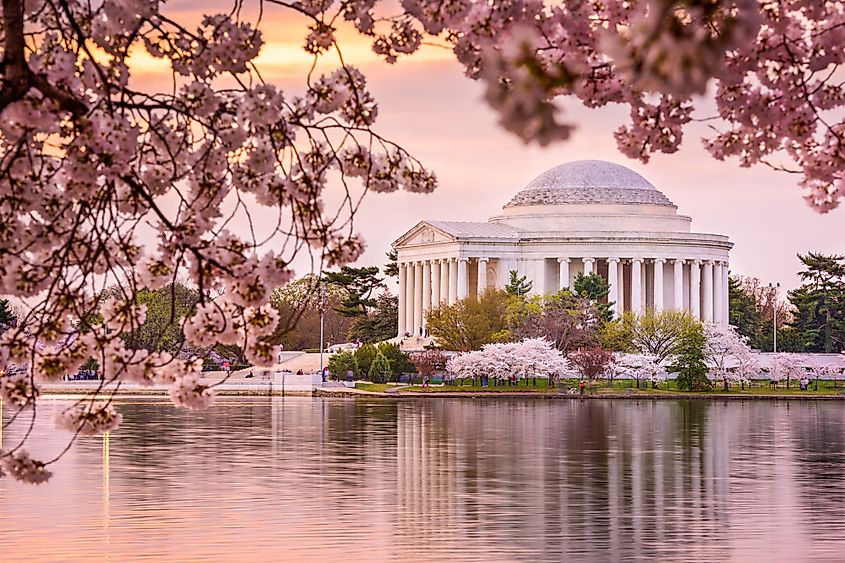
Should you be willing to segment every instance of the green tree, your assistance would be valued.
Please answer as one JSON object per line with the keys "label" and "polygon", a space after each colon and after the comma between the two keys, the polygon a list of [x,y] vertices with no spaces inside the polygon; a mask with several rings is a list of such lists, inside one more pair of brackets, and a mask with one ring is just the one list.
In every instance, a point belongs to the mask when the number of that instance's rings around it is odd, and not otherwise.
{"label": "green tree", "polygon": [[383,281],[379,276],[379,266],[357,268],[344,266],[337,272],[326,272],[324,276],[327,283],[343,289],[345,294],[340,304],[335,310],[344,317],[366,317],[370,309],[376,305],[376,301],[374,295],[376,291],[385,287]]}
{"label": "green tree", "polygon": [[740,277],[730,276],[728,281],[729,297],[729,324],[735,326],[739,334],[748,338],[753,347],[762,335],[764,321],[761,307],[755,295],[744,286]]}
{"label": "green tree", "polygon": [[136,303],[146,306],[146,320],[140,327],[123,335],[126,346],[135,349],[143,349],[152,352],[165,351],[175,355],[182,351],[185,339],[182,329],[182,320],[192,314],[199,299],[198,291],[181,283],[175,282],[156,290],[142,289],[136,293]]}
{"label": "green tree", "polygon": [[7,299],[0,299],[0,333],[17,324],[17,317],[15,313],[12,309]]}
{"label": "green tree", "polygon": [[689,313],[675,310],[667,310],[659,312],[648,310],[641,315],[637,315],[630,311],[625,312],[620,318],[605,324],[601,330],[601,342],[607,348],[618,351],[631,353],[635,352],[651,354],[657,357],[659,361],[663,361],[676,353],[683,338],[690,328],[701,325]]}
{"label": "green tree", "polygon": [[358,317],[353,320],[348,332],[349,339],[372,343],[384,341],[395,337],[398,330],[398,298],[385,290],[381,295],[376,298],[375,305],[369,312],[367,316]]}
{"label": "green tree", "polygon": [[711,383],[707,377],[708,369],[705,360],[704,348],[706,341],[702,325],[694,324],[687,327],[684,331],[676,348],[675,360],[669,367],[669,371],[677,373],[676,384],[680,390],[689,391],[703,391],[711,389]]}
{"label": "green tree", "polygon": [[381,351],[378,351],[368,370],[368,378],[374,383],[385,383],[391,379],[393,375],[393,372],[389,361]]}
{"label": "green tree", "polygon": [[357,364],[361,374],[368,374],[372,363],[375,359],[378,353],[376,346],[369,344],[364,344],[356,349],[354,353]]}
{"label": "green tree", "polygon": [[507,294],[518,297],[527,295],[531,290],[533,286],[532,282],[528,281],[526,276],[519,276],[518,271],[514,270],[510,270],[509,275],[509,282],[504,289]]}
{"label": "green tree", "polygon": [[800,334],[800,339],[806,343],[807,351],[831,353],[845,350],[845,255],[825,255],[818,253],[809,253],[803,256],[797,256],[805,267],[799,274],[804,283],[796,290],[789,292],[788,297],[795,310],[794,319],[791,324]]}
{"label": "green tree", "polygon": [[392,381],[398,381],[400,376],[405,373],[412,373],[416,371],[415,366],[411,363],[409,358],[400,348],[397,344],[383,342],[377,345],[378,351],[388,359],[392,372]]}
{"label": "green tree", "polygon": [[486,343],[505,341],[508,337],[507,322],[507,314],[509,295],[503,290],[488,290],[478,298],[474,296],[459,300],[453,304],[442,306],[429,312],[426,318],[430,333],[444,349],[462,351],[478,350]]}
{"label": "green tree", "polygon": [[386,254],[387,261],[383,268],[383,272],[385,276],[391,277],[398,278],[399,274],[398,261],[398,252],[394,249],[390,249]]}
{"label": "green tree", "polygon": [[586,276],[580,272],[576,276],[573,282],[573,292],[576,297],[587,299],[593,303],[600,313],[601,319],[605,322],[610,321],[613,317],[612,307],[613,303],[608,301],[608,297],[610,289],[609,283],[598,273],[592,273]]}
{"label": "green tree", "polygon": [[328,366],[330,373],[335,377],[339,379],[345,379],[347,371],[351,371],[356,378],[360,375],[360,369],[357,362],[355,354],[351,352],[345,351],[333,354],[329,357]]}

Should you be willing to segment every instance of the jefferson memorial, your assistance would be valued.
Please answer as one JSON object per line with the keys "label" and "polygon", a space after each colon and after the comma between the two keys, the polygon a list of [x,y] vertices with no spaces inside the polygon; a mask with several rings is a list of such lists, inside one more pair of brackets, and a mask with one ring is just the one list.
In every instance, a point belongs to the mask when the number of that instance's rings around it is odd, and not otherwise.
{"label": "jefferson memorial", "polygon": [[691,232],[691,217],[677,214],[677,207],[645,178],[624,166],[604,161],[584,160],[562,164],[541,174],[515,195],[498,215],[484,222],[422,221],[394,242],[399,264],[399,333],[417,334],[425,324],[425,313],[432,308],[483,292],[489,288],[504,288],[513,269],[532,283],[532,291],[540,295],[571,287],[576,274],[598,273],[609,282],[613,312],[682,309],[701,321],[728,324],[728,257],[732,244],[726,236]]}

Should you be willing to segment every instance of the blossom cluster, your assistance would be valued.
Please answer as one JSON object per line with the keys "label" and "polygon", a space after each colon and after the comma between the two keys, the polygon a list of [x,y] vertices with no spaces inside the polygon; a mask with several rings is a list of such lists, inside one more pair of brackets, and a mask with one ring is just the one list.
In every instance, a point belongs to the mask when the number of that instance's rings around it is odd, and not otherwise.
{"label": "blossom cluster", "polygon": [[99,435],[116,430],[122,421],[122,416],[112,404],[99,401],[92,402],[84,400],[77,404],[57,412],[54,418],[57,428],[80,434],[84,436]]}
{"label": "blossom cluster", "polygon": [[699,116],[712,119],[714,133],[703,142],[715,159],[736,158],[742,167],[762,164],[799,174],[807,203],[820,212],[826,212],[845,202],[845,122],[841,110],[845,104],[845,86],[836,70],[845,62],[845,7],[831,0],[618,0],[548,3],[537,0],[510,0],[491,2],[476,0],[403,0],[401,13],[380,19],[391,28],[383,34],[373,32],[373,1],[343,3],[346,18],[367,24],[358,29],[373,38],[373,50],[390,62],[406,53],[393,45],[407,45],[410,53],[417,49],[416,33],[434,36],[449,45],[468,76],[484,81],[486,102],[498,113],[500,124],[526,142],[545,144],[570,137],[574,125],[560,121],[560,97],[574,97],[589,108],[616,102],[630,107],[630,123],[618,127],[614,135],[621,153],[646,162],[654,152],[674,153],[682,142],[684,128],[693,121],[693,102],[698,96],[715,96],[716,114]]}
{"label": "blossom cluster", "polygon": [[[316,57],[336,56],[324,76],[311,76],[287,92],[261,78],[258,56],[266,42],[257,21],[225,10],[188,24],[157,0],[126,0],[89,3],[70,1],[64,10],[43,9],[42,3],[9,2],[3,15],[4,59],[0,106],[0,293],[28,303],[24,320],[0,335],[0,371],[14,364],[27,366],[23,373],[0,375],[0,394],[6,404],[22,410],[38,400],[37,383],[59,381],[93,359],[107,384],[169,385],[174,402],[192,409],[210,405],[214,393],[198,381],[201,363],[189,351],[223,345],[242,346],[248,362],[271,365],[278,355],[269,338],[277,325],[276,311],[267,305],[273,290],[293,279],[292,261],[307,252],[317,268],[337,266],[357,260],[366,245],[350,225],[361,198],[368,192],[412,191],[426,194],[436,187],[436,177],[406,150],[374,131],[379,109],[362,72],[337,56],[335,27],[320,15],[336,8],[362,32],[373,32],[375,0],[357,2],[305,1],[287,7],[314,17],[304,38],[304,50]],[[145,324],[147,311],[138,298],[139,291],[161,289],[179,280],[201,296],[194,316],[182,321],[187,341],[179,354],[135,349],[122,338]],[[106,431],[119,424],[120,415],[96,402],[64,412],[57,420],[61,427],[88,433]],[[408,54],[417,49],[423,36],[406,20],[380,39],[386,54]],[[173,83],[162,89],[138,80],[129,54],[152,56],[168,69]],[[327,197],[328,190],[343,189],[346,197]],[[27,458],[15,458],[24,472]]]}
{"label": "blossom cluster", "polygon": [[507,379],[514,377],[521,379],[534,377],[547,378],[554,380],[569,375],[572,370],[566,357],[546,340],[541,338],[530,338],[520,342],[487,344],[481,350],[462,353],[454,356],[447,361],[446,368],[449,372],[463,378],[474,378],[489,377],[497,379]]}
{"label": "blossom cluster", "polygon": [[26,483],[39,484],[47,481],[52,476],[52,472],[46,469],[46,465],[42,462],[32,459],[25,449],[20,448],[15,451],[7,452],[0,451],[0,477],[7,474],[15,479]]}
{"label": "blossom cluster", "polygon": [[668,371],[665,365],[660,361],[658,357],[652,354],[624,353],[616,353],[614,359],[612,368],[616,377],[650,382],[655,385],[666,381],[668,377]]}

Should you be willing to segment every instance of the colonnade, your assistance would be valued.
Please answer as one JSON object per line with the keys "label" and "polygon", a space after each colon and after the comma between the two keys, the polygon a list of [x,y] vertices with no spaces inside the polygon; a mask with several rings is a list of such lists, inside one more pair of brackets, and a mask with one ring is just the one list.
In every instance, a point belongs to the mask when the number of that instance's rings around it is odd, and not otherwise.
{"label": "colonnade", "polygon": [[[616,315],[628,310],[641,314],[648,308],[658,311],[666,309],[688,310],[695,319],[723,324],[728,323],[728,262],[718,260],[670,258],[564,257],[557,258],[557,288],[548,283],[549,264],[555,258],[508,259],[479,256],[399,262],[399,336],[406,333],[417,335],[426,328],[425,314],[432,309],[466,298],[470,289],[470,276],[475,282],[474,289],[479,295],[489,287],[502,288],[507,284],[510,270],[517,270],[532,282],[534,292],[542,294],[571,287],[574,261],[580,262],[578,269],[586,275],[599,272],[599,261],[607,266],[601,273],[609,283],[608,301]],[[664,274],[664,264],[672,264],[671,277]],[[492,259],[494,276],[487,274]]]}

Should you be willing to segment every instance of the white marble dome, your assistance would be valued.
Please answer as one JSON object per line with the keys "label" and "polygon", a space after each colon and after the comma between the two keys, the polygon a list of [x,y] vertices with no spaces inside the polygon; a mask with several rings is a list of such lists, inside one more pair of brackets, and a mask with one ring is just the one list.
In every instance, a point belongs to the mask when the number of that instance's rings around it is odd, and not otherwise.
{"label": "white marble dome", "polygon": [[625,166],[602,160],[581,160],[562,164],[546,171],[535,178],[522,190],[515,195],[505,207],[548,205],[587,204],[611,204],[656,205],[673,206],[672,202],[641,175]]}

